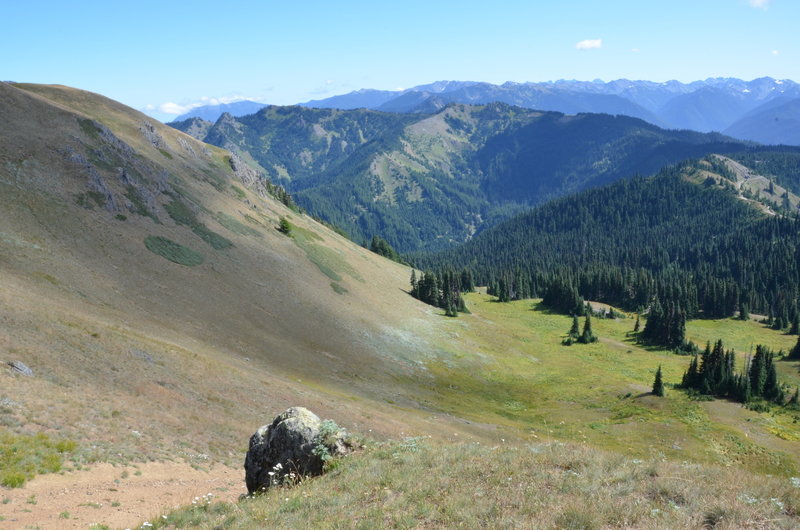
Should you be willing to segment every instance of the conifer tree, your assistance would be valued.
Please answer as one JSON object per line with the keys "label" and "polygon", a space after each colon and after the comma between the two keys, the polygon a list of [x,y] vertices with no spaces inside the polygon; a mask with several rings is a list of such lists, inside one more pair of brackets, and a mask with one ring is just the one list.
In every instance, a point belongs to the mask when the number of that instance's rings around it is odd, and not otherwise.
{"label": "conifer tree", "polygon": [[278,229],[282,234],[288,235],[291,233],[291,229],[292,229],[291,225],[286,218],[282,217],[280,217]]}
{"label": "conifer tree", "polygon": [[767,365],[767,352],[765,347],[759,344],[756,348],[756,353],[750,364],[749,376],[752,395],[758,397],[762,397],[764,391],[767,375],[768,368]]}
{"label": "conifer tree", "polygon": [[652,393],[657,396],[662,397],[664,396],[665,392],[662,376],[662,371],[660,364],[656,373],[655,378],[652,389]]}
{"label": "conifer tree", "polygon": [[800,312],[796,312],[789,331],[789,334],[793,334],[796,335],[800,334]]}
{"label": "conifer tree", "polygon": [[579,333],[580,333],[578,317],[573,315],[573,319],[571,328],[568,335],[574,340],[577,340],[579,337]]}
{"label": "conifer tree", "polygon": [[767,370],[767,375],[765,381],[764,390],[762,395],[765,400],[771,401],[782,404],[783,392],[778,384],[777,375],[774,363],[769,363],[769,366]]}
{"label": "conifer tree", "polygon": [[790,352],[788,356],[788,359],[795,360],[800,360],[800,337],[798,337],[798,340],[796,344]]}
{"label": "conifer tree", "polygon": [[749,311],[747,304],[743,302],[740,305],[739,315],[739,319],[744,321],[749,320],[750,316]]}
{"label": "conifer tree", "polygon": [[636,320],[633,331],[634,333],[638,333],[640,329],[640,316],[637,312]]}
{"label": "conifer tree", "polygon": [[681,387],[687,389],[692,388],[696,388],[698,384],[699,375],[698,362],[698,356],[695,354],[690,362],[690,364],[682,379]]}
{"label": "conifer tree", "polygon": [[594,334],[592,330],[591,314],[587,313],[586,315],[582,333],[578,341],[585,344],[596,342],[598,339]]}

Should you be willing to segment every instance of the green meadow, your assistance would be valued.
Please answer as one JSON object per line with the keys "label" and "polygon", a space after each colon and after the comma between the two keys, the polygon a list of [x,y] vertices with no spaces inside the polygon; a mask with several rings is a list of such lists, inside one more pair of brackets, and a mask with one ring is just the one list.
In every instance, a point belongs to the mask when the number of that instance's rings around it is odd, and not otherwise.
{"label": "green meadow", "polygon": [[[591,319],[598,343],[566,346],[561,343],[571,325],[571,318],[542,309],[537,301],[520,301],[503,304],[486,295],[472,294],[465,297],[472,314],[446,320],[436,356],[425,366],[433,376],[424,386],[424,393],[417,398],[425,405],[477,422],[496,424],[514,434],[521,433],[532,441],[553,439],[577,442],[634,456],[741,466],[749,470],[782,475],[797,475],[800,412],[775,406],[767,412],[754,412],[734,402],[697,400],[674,386],[679,384],[691,358],[639,344],[632,332],[636,318]],[[720,338],[738,352],[741,365],[751,343],[768,345],[774,350],[788,350],[797,340],[753,321],[747,322],[730,319],[713,321],[696,320],[687,324],[687,336],[702,346]],[[792,392],[798,383],[798,362],[779,362],[780,378],[791,385]],[[667,392],[663,399],[649,394],[657,367],[662,366]]]}

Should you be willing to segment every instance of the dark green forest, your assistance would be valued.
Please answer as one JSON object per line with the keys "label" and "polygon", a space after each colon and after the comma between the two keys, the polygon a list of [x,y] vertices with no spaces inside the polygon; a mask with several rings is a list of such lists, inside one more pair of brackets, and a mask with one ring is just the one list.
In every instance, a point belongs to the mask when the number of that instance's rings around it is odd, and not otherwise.
{"label": "dark green forest", "polygon": [[551,202],[495,226],[464,245],[435,254],[416,254],[409,257],[419,268],[427,270],[470,270],[478,285],[487,285],[501,300],[542,296],[544,304],[564,313],[583,314],[583,300],[595,300],[629,310],[651,312],[642,337],[656,343],[680,346],[685,319],[730,317],[738,312],[767,314],[769,324],[778,329],[797,330],[800,277],[800,221],[797,216],[769,215],[743,199],[730,187],[697,176],[711,164],[695,160],[677,164],[650,178],[633,178]]}

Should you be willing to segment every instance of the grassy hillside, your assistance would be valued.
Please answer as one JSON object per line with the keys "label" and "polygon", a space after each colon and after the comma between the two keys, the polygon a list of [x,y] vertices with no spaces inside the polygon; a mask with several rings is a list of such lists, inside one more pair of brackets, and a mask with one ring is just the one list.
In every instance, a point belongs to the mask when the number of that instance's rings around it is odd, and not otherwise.
{"label": "grassy hillside", "polygon": [[[412,334],[414,318],[425,310],[403,292],[409,270],[366,251],[260,193],[258,183],[234,175],[226,152],[206,145],[103,97],[64,87],[1,84],[0,101],[4,118],[0,132],[0,305],[4,319],[0,334],[0,361],[20,360],[32,368],[35,377],[16,376],[8,369],[0,370],[0,399],[8,400],[1,413],[3,425],[18,433],[43,432],[78,442],[79,460],[191,458],[201,455],[237,464],[248,436],[279,409],[301,402],[347,424],[365,426],[386,435],[430,424],[423,413],[397,411],[382,399],[397,378],[418,373],[417,359],[427,348],[425,338]],[[281,216],[295,227],[290,238],[275,230]]]}
{"label": "grassy hillside", "polygon": [[634,118],[601,114],[566,114],[536,111],[499,103],[468,105],[452,103],[425,114],[393,114],[362,109],[352,110],[315,109],[299,107],[268,107],[253,115],[235,118],[225,114],[206,132],[193,121],[171,124],[208,142],[235,151],[270,178],[290,188],[300,204],[312,214],[341,227],[360,242],[379,234],[401,251],[428,248],[442,248],[462,241],[526,206],[542,203],[549,199],[637,174],[649,174],[687,157],[744,149],[744,144],[716,134],[664,130]]}
{"label": "grassy hillside", "polygon": [[[425,363],[434,376],[422,389],[414,389],[423,405],[497,429],[491,440],[464,442],[456,431],[443,438],[426,435],[377,444],[337,462],[327,476],[306,480],[291,489],[277,489],[251,501],[194,506],[149,519],[158,527],[240,528],[277,527],[361,528],[379,526],[397,528],[505,527],[576,528],[794,528],[798,523],[800,434],[797,411],[754,412],[730,402],[694,401],[674,387],[690,359],[638,345],[629,335],[634,319],[594,320],[600,341],[593,345],[561,346],[571,318],[542,311],[536,301],[500,304],[479,293],[466,296],[472,314],[449,320],[436,355]],[[795,340],[752,321],[719,320],[690,323],[689,336],[699,342],[724,337],[727,345],[744,353],[753,341],[784,349]],[[667,396],[659,399],[649,393],[655,369],[662,365],[668,385]],[[800,383],[797,363],[780,363],[781,378],[795,385]]]}
{"label": "grassy hillside", "polygon": [[[312,484],[329,484],[344,497],[299,489],[286,494],[288,508],[315,494],[339,517],[356,496],[363,499],[364,525],[381,524],[379,512],[388,507],[385,525],[521,524],[535,516],[561,525],[586,519],[594,524],[645,525],[672,500],[685,509],[686,526],[706,516],[705,497],[693,498],[704,481],[659,498],[662,481],[648,482],[652,466],[683,484],[699,473],[743,484],[722,497],[756,501],[734,502],[729,521],[780,519],[796,515],[796,500],[786,481],[798,475],[800,444],[796,412],[780,410],[760,414],[727,402],[695,402],[672,387],[689,361],[662,350],[642,347],[627,336],[633,319],[595,321],[600,342],[587,346],[561,346],[571,320],[530,302],[496,303],[483,293],[466,296],[472,314],[453,319],[407,295],[410,270],[369,252],[270,197],[262,183],[221,149],[210,147],[101,96],[59,86],[0,84],[0,360],[0,423],[7,434],[0,438],[0,450],[27,443],[34,473],[154,460],[186,463],[202,469],[241,464],[249,435],[285,408],[301,404],[355,432],[380,440],[431,437],[418,452],[412,440],[378,447],[343,463],[340,471]],[[697,341],[719,338],[743,352],[753,341],[786,350],[796,339],[748,321],[691,322],[688,335]],[[273,510],[279,498],[270,496],[265,502],[208,509],[209,526],[233,516],[230,524],[255,525],[249,517],[269,518],[277,526],[298,526],[294,517],[312,523],[306,507]],[[28,503],[28,490],[1,490],[0,524],[14,525],[16,514],[36,519],[47,503]],[[599,499],[623,489],[647,501],[603,507]],[[669,389],[665,399],[647,393],[657,366],[662,364]],[[490,468],[486,489],[463,490],[453,472],[484,478]],[[89,507],[96,523],[130,507]],[[796,363],[778,363],[782,380],[798,385]],[[412,490],[413,482],[426,497],[449,490],[441,511]],[[511,496],[500,498],[511,470],[519,470]],[[5,363],[23,361],[34,375],[18,375]],[[755,473],[748,482],[736,471],[719,471],[719,465]],[[614,484],[601,478],[624,464]],[[282,217],[290,223],[289,235],[276,230]],[[64,519],[56,510],[48,520],[56,528]]]}
{"label": "grassy hillside", "polygon": [[444,445],[425,439],[408,439],[394,444],[381,445],[342,460],[327,476],[305,481],[295,488],[279,488],[253,500],[237,503],[213,503],[170,512],[151,519],[154,528],[227,528],[234,529],[279,528],[573,528],[577,529],[616,528],[676,529],[691,528],[795,528],[799,521],[800,489],[787,478],[756,478],[737,469],[699,466],[656,459],[636,459],[592,449],[584,445],[532,442],[526,445],[453,443]]}

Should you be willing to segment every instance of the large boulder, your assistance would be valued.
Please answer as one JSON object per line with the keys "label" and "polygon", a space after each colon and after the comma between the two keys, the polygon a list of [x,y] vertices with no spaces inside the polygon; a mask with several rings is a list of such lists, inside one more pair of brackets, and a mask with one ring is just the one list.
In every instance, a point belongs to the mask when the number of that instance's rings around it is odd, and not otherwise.
{"label": "large boulder", "polygon": [[244,465],[246,474],[246,485],[250,494],[265,490],[272,485],[283,484],[289,478],[322,473],[326,459],[345,453],[350,449],[346,432],[330,420],[323,421],[311,411],[302,407],[292,407],[276,417],[271,424],[262,426],[251,437]]}

